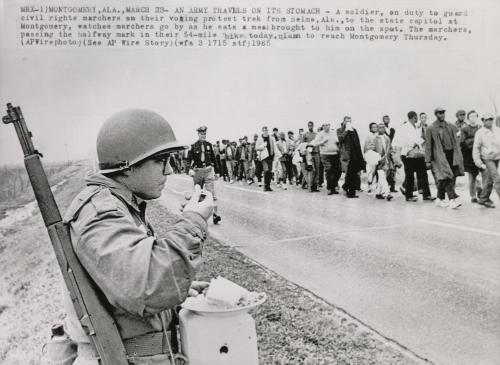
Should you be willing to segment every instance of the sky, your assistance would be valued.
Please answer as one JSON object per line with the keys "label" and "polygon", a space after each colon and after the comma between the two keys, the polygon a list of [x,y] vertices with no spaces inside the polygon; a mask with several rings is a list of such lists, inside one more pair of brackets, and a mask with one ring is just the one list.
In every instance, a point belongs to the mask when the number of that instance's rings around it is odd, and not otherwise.
{"label": "sky", "polygon": [[[189,145],[196,139],[196,126],[208,125],[208,139],[212,141],[228,138],[235,139],[258,132],[263,125],[296,131],[310,120],[320,124],[326,121],[337,127],[345,114],[352,116],[354,126],[364,135],[369,122],[380,121],[383,115],[389,114],[395,127],[405,120],[408,111],[426,112],[432,117],[435,106],[443,106],[448,110],[447,119],[454,122],[457,109],[494,112],[494,102],[500,109],[500,57],[498,20],[493,18],[500,6],[490,1],[479,1],[479,42],[461,47],[407,48],[387,47],[351,48],[189,49],[148,50],[27,50],[12,46],[13,29],[9,25],[8,7],[3,1],[0,10],[3,27],[0,60],[0,107],[3,115],[7,101],[21,106],[25,119],[34,135],[34,143],[48,161],[85,158],[94,155],[96,136],[101,123],[113,114],[126,108],[146,108],[158,112],[170,122],[178,138]],[[12,126],[0,125],[0,165],[22,162],[22,153]]]}

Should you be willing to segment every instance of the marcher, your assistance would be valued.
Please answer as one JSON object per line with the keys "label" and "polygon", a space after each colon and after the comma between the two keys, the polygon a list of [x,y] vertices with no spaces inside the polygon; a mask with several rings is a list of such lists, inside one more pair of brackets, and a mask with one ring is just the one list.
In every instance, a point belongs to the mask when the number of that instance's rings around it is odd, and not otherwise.
{"label": "marcher", "polygon": [[340,156],[342,171],[345,172],[345,181],[342,188],[346,191],[346,196],[349,198],[358,198],[356,191],[359,187],[359,174],[365,167],[365,162],[363,156],[357,131],[352,127],[351,116],[345,116],[340,128],[337,131],[340,147]]}
{"label": "marcher", "polygon": [[425,151],[423,147],[424,140],[421,136],[421,132],[417,127],[417,113],[411,110],[408,114],[408,120],[399,128],[398,133],[395,137],[394,144],[398,146],[401,156],[401,160],[404,166],[405,176],[404,190],[405,196],[407,202],[414,202],[418,201],[418,197],[414,195],[414,176],[417,175],[418,186],[423,191],[423,200],[430,201],[435,200],[430,191],[427,174],[425,160]]}
{"label": "marcher", "polygon": [[478,115],[476,111],[468,111],[467,116],[468,124],[464,127],[462,129],[460,136],[460,144],[463,157],[464,169],[468,176],[468,184],[470,197],[472,203],[478,203],[478,198],[482,190],[480,182],[478,181],[479,169],[474,162],[472,152],[476,132],[479,130]]}
{"label": "marcher", "polygon": [[483,188],[478,200],[478,204],[493,208],[494,204],[490,199],[490,194],[494,188],[500,199],[500,176],[498,168],[500,157],[500,128],[494,125],[494,116],[488,112],[482,116],[483,126],[476,133],[473,148],[473,158],[476,165],[482,172],[483,184]]}
{"label": "marcher", "polygon": [[384,115],[382,118],[382,122],[384,123],[385,127],[385,134],[389,137],[391,142],[394,140],[395,134],[396,132],[394,128],[392,127],[390,127],[390,119],[389,115]]}
{"label": "marcher", "polygon": [[[397,191],[395,187],[396,183],[396,178],[397,168],[395,164],[393,164],[386,170],[387,182],[389,185],[391,194],[392,193],[396,193]],[[385,126],[385,133],[390,139],[391,143],[393,142],[396,132],[394,128],[390,126],[390,118],[388,115],[384,115],[386,116],[383,116],[382,120]],[[394,153],[394,156],[397,156],[397,153]]]}
{"label": "marcher", "polygon": [[[380,161],[369,157],[373,157],[372,153],[375,151],[375,139],[378,132],[378,128],[377,123],[371,122],[369,125],[369,133],[365,139],[363,147],[363,154],[366,164],[366,170],[368,189],[368,194],[375,190],[374,186],[378,183],[375,181],[376,167]],[[369,156],[365,156],[368,152]]]}
{"label": "marcher", "polygon": [[458,110],[456,113],[456,117],[457,119],[455,123],[455,125],[457,128],[458,129],[457,136],[458,137],[460,138],[461,132],[462,130],[467,124],[465,120],[466,116],[466,112],[463,110]]}
{"label": "marcher", "polygon": [[221,172],[220,174],[223,178],[223,180],[229,182],[230,180],[228,173],[226,161],[226,140],[222,139],[221,144],[219,149],[220,159],[220,164]]}
{"label": "marcher", "polygon": [[217,142],[213,145],[213,149],[215,157],[215,166],[220,176],[223,176],[223,169],[221,168],[220,155],[220,143],[219,141],[215,141]]}
{"label": "marcher", "polygon": [[274,140],[274,148],[275,148],[274,152],[274,156],[271,175],[274,182],[274,184],[279,185],[279,178],[281,174],[281,164],[280,162],[281,154],[277,147],[277,143],[279,139],[279,129],[275,127],[273,129],[272,137]]}
{"label": "marcher", "polygon": [[394,168],[395,163],[394,160],[394,152],[392,148],[390,137],[387,136],[386,131],[386,124],[383,122],[378,124],[378,132],[375,139],[375,150],[381,157],[376,169],[377,177],[376,199],[385,199],[390,202],[393,198],[388,182],[387,176],[387,172]]}
{"label": "marcher", "polygon": [[237,148],[236,152],[237,168],[237,179],[242,185],[244,180],[248,183],[249,174],[248,163],[248,152],[247,137],[243,137],[239,139],[240,144]]}
{"label": "marcher", "polygon": [[308,165],[311,168],[307,169],[307,182],[310,192],[319,192],[318,188],[319,178],[319,164],[320,160],[318,147],[314,147],[311,143],[316,137],[316,132],[314,132],[314,122],[310,121],[308,123],[308,131],[304,135],[304,142],[311,146],[309,147],[309,152],[311,155],[312,163]]}
{"label": "marcher", "polygon": [[[324,180],[325,169],[322,161],[320,156],[319,155],[319,159],[318,180],[318,188],[320,188],[323,186]],[[323,131],[323,127],[321,125],[317,130],[317,134],[318,134]],[[319,154],[319,149],[318,152]]]}
{"label": "marcher", "polygon": [[296,146],[296,144],[293,131],[288,131],[288,135],[287,139],[289,148],[288,151],[289,158],[287,160],[287,174],[289,181],[290,185],[297,181],[298,177],[298,172],[297,168],[293,163],[293,157],[295,152]]}
{"label": "marcher", "polygon": [[280,160],[280,175],[278,176],[277,183],[278,187],[282,187],[285,190],[287,190],[287,166],[288,160],[291,160],[291,156],[289,154],[289,145],[284,132],[280,132],[278,141],[276,141],[276,146],[280,153],[279,162]]}
{"label": "marcher", "polygon": [[260,187],[262,186],[262,182],[263,168],[262,162],[259,158],[259,156],[258,152],[256,148],[256,144],[259,137],[258,134],[254,134],[254,137],[252,145],[252,151],[251,156],[253,163],[255,167],[254,172],[255,170],[255,175],[257,178],[259,188]]}
{"label": "marcher", "polygon": [[[97,139],[97,152],[99,163],[99,172],[86,175],[86,187],[74,198],[63,219],[69,224],[71,237],[76,255],[102,295],[111,315],[115,321],[132,364],[150,365],[157,364],[171,364],[169,352],[171,338],[169,329],[177,306],[185,300],[191,288],[202,289],[193,282],[201,256],[203,243],[207,234],[207,220],[213,213],[213,200],[211,192],[196,189],[177,222],[171,226],[161,238],[156,236],[146,216],[146,201],[160,197],[170,173],[169,157],[171,153],[186,149],[176,139],[173,131],[168,122],[159,115],[150,111],[137,109],[124,111],[111,116],[101,127]],[[98,365],[97,356],[77,317],[70,297],[66,292],[65,299],[67,332],[78,345],[78,357],[73,364],[88,365]],[[199,202],[202,192],[205,198]]]}
{"label": "marcher", "polygon": [[201,188],[205,188],[212,193],[214,202],[213,223],[217,224],[221,221],[221,217],[217,213],[217,195],[216,197],[214,182],[218,177],[219,173],[212,144],[206,140],[207,126],[202,126],[197,129],[198,135],[198,141],[191,145],[188,158],[189,160],[189,175],[192,176],[194,185],[199,185]]}
{"label": "marcher", "polygon": [[[391,142],[390,138],[386,134],[386,130],[385,123],[382,122],[377,125],[377,132],[372,142],[368,143],[365,147],[368,151],[365,151],[365,156],[371,152],[376,159],[373,176],[374,183],[375,197],[378,199],[385,199],[390,202],[394,197],[390,194],[390,189],[386,177],[386,171],[390,168],[393,163]],[[367,171],[368,169],[368,160],[367,162]]]}
{"label": "marcher", "polygon": [[[458,196],[455,191],[455,187],[456,177],[464,175],[463,159],[459,144],[457,127],[445,120],[445,109],[441,107],[437,107],[434,112],[437,119],[433,124],[428,127],[426,132],[425,157],[426,165],[432,168],[438,180],[438,198],[437,202],[438,206],[444,207],[448,206],[454,209],[458,208],[462,203],[458,200]],[[445,192],[448,197],[449,202],[445,202]]]}
{"label": "marcher", "polygon": [[319,147],[320,158],[324,166],[326,175],[326,186],[328,195],[338,194],[337,188],[338,186],[338,180],[340,176],[339,142],[338,137],[336,132],[331,130],[331,127],[329,123],[324,123],[322,127],[322,131],[318,133],[315,139],[312,143],[315,146]]}
{"label": "marcher", "polygon": [[235,168],[236,162],[235,160],[236,150],[232,143],[228,140],[226,142],[225,151],[225,155],[227,172],[229,177],[229,183],[232,184],[234,183],[235,175]]}
{"label": "marcher", "polygon": [[275,149],[275,141],[273,137],[269,135],[267,125],[262,128],[262,135],[257,138],[256,145],[256,149],[259,159],[262,163],[264,175],[264,191],[270,192],[273,191],[270,186],[272,173],[273,164]]}

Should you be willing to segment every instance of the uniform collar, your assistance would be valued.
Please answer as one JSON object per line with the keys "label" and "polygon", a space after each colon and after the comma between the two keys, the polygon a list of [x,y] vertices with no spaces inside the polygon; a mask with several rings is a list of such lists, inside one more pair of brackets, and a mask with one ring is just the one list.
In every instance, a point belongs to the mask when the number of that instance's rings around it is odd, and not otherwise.
{"label": "uniform collar", "polygon": [[124,202],[135,210],[139,213],[144,212],[147,204],[144,200],[138,197],[124,185],[115,180],[98,173],[90,173],[85,177],[85,181],[87,185],[97,185],[105,187],[111,190],[114,195],[120,197]]}

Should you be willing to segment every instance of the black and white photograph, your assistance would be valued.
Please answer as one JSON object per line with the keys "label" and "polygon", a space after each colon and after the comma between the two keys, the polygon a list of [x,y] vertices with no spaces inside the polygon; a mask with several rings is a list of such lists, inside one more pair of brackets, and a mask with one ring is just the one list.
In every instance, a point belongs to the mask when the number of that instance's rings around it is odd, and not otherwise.
{"label": "black and white photograph", "polygon": [[190,1],[133,0],[1,0],[0,5],[0,299],[0,365],[500,365],[500,3],[496,0],[378,0]]}

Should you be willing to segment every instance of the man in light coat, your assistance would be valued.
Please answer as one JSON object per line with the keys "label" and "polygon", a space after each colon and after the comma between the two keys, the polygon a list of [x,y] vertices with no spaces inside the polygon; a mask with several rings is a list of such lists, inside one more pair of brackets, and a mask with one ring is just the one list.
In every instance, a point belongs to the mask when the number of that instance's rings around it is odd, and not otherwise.
{"label": "man in light coat", "polygon": [[482,116],[483,126],[476,133],[473,148],[473,159],[475,164],[482,171],[483,189],[479,196],[478,203],[487,207],[493,208],[494,204],[489,198],[493,188],[500,198],[500,176],[498,168],[500,157],[500,128],[493,125],[494,119],[493,114],[487,113]]}

